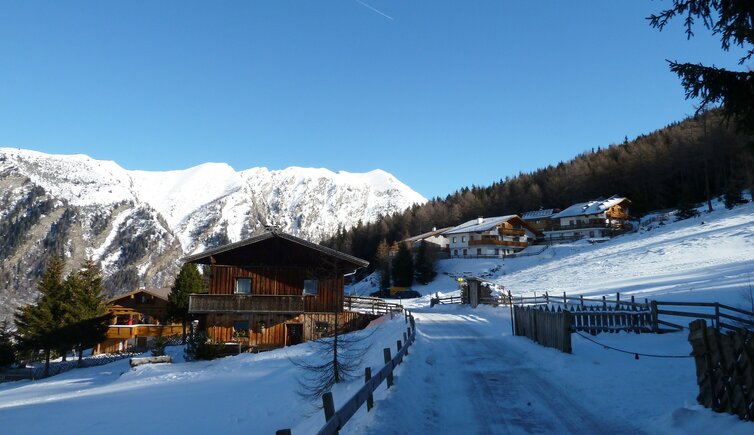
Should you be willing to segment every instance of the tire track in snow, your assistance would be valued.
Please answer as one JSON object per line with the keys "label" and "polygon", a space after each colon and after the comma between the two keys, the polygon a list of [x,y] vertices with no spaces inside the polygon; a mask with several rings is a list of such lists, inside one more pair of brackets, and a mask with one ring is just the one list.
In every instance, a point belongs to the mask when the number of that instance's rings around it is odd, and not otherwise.
{"label": "tire track in snow", "polygon": [[408,360],[387,399],[379,401],[369,417],[345,428],[344,433],[388,434],[393,433],[504,434],[537,433],[617,434],[642,432],[625,422],[617,422],[591,413],[584,397],[574,398],[571,392],[547,378],[547,374],[532,367],[533,361],[527,360],[517,352],[518,346],[509,346],[499,337],[486,337],[475,323],[454,314],[424,313],[416,312],[418,331],[418,345],[411,348],[413,361]]}

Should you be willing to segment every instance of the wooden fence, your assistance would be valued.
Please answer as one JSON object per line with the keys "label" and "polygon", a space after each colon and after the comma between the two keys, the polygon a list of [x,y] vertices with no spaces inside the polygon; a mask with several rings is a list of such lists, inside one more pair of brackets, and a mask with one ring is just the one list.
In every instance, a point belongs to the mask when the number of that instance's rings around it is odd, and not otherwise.
{"label": "wooden fence", "polygon": [[539,308],[524,306],[513,306],[514,318],[514,335],[521,336],[525,336],[534,341],[544,346],[558,349],[566,353],[571,353],[571,317],[570,312],[559,308],[551,310],[549,307]]}
{"label": "wooden fence", "polygon": [[718,329],[708,327],[704,318],[690,323],[689,341],[693,349],[692,354],[695,361],[699,394],[696,398],[700,404],[717,412],[725,412],[737,415],[742,419],[751,421],[754,417],[754,332],[739,329],[722,335]]}
{"label": "wooden fence", "polygon": [[352,311],[373,314],[380,314],[399,313],[404,310],[400,304],[386,302],[385,300],[376,297],[354,296],[344,296],[344,309],[347,311]]}
{"label": "wooden fence", "polygon": [[[372,374],[370,366],[365,369],[365,382],[361,389],[336,411],[334,407],[334,400],[331,392],[325,393],[322,397],[323,406],[326,424],[318,431],[318,435],[325,435],[336,434],[360,408],[366,402],[368,412],[374,407],[373,394],[383,382],[387,380],[387,388],[392,387],[394,380],[393,371],[403,360],[404,356],[408,354],[408,349],[415,340],[415,322],[412,314],[406,310],[405,317],[407,325],[407,331],[403,333],[403,341],[397,340],[397,352],[395,357],[391,357],[391,351],[388,347],[382,350],[386,364],[376,373]],[[291,429],[277,430],[276,435],[291,435]]]}
{"label": "wooden fence", "polygon": [[722,331],[737,331],[754,327],[754,312],[715,302],[695,302],[661,301],[644,299],[642,303],[635,300],[634,295],[627,300],[618,292],[613,300],[604,296],[597,298],[586,298],[582,296],[569,296],[565,293],[561,296],[553,296],[544,291],[542,295],[511,297],[515,305],[560,307],[571,312],[573,321],[572,325],[573,331],[584,331],[594,334],[605,332],[652,332],[656,333],[675,332],[685,329],[683,319],[704,319],[710,322],[710,326]]}
{"label": "wooden fence", "polygon": [[461,304],[462,300],[461,296],[450,296],[441,298],[438,296],[430,299],[430,308],[436,305],[447,304]]}

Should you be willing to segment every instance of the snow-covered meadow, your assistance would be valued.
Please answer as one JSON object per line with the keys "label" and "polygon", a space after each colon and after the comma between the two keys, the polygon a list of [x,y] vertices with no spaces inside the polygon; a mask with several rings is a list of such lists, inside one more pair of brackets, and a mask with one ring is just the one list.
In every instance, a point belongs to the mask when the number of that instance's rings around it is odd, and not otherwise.
{"label": "snow-covered meadow", "polygon": [[[511,336],[508,307],[428,306],[430,294],[457,292],[456,276],[481,275],[516,294],[549,292],[597,296],[619,292],[626,297],[713,301],[746,307],[754,260],[754,203],[727,210],[717,203],[715,212],[682,222],[649,218],[639,231],[599,244],[578,243],[551,247],[534,256],[500,260],[444,260],[439,263],[439,275],[431,285],[413,287],[425,296],[401,302],[414,311],[417,321],[417,341],[396,373],[396,386],[388,392],[383,385],[375,394],[376,408],[368,414],[364,406],[346,426],[342,433],[606,433],[752,433],[752,424],[728,415],[717,414],[696,404],[695,366],[690,358],[650,358],[611,350],[574,334],[572,355],[541,347],[524,338]],[[209,362],[183,362],[180,348],[172,348],[175,364],[143,366],[131,370],[126,360],[99,367],[75,370],[39,382],[24,381],[0,384],[0,430],[3,434],[56,433],[69,434],[118,433],[268,433],[290,427],[295,435],[313,433],[325,422],[318,404],[298,396],[300,371],[290,358],[315,359],[310,343],[259,354],[246,354]],[[678,356],[690,354],[686,334],[600,334],[594,341],[630,352]],[[406,328],[402,317],[376,325],[365,363],[375,368],[382,367],[382,347],[393,347]],[[338,385],[333,391],[336,407],[356,392],[364,381],[357,379]],[[366,294],[375,289],[368,281],[348,287],[347,292]]]}

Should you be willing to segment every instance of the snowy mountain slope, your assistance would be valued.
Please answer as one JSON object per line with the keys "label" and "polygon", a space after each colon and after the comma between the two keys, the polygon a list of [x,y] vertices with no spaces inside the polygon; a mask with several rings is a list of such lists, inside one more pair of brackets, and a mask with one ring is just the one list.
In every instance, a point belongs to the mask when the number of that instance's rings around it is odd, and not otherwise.
{"label": "snowy mountain slope", "polygon": [[263,230],[266,225],[276,225],[284,231],[317,242],[335,233],[339,227],[349,228],[360,221],[369,222],[384,214],[394,213],[426,200],[390,174],[377,170],[362,174],[296,167],[279,170],[254,168],[238,172],[225,163],[208,163],[184,170],[157,172],[125,170],[113,162],[96,160],[84,155],[50,155],[33,151],[0,147],[0,320],[7,317],[17,305],[33,300],[35,282],[46,259],[55,254],[69,257],[69,268],[78,265],[87,255],[102,262],[107,280],[107,291],[112,294],[131,290],[138,286],[163,286],[171,284],[181,256],[245,238]]}
{"label": "snowy mountain slope", "polygon": [[[715,413],[696,404],[696,370],[690,358],[653,358],[614,351],[573,334],[573,354],[564,354],[511,335],[508,307],[428,306],[428,296],[402,303],[416,308],[417,341],[396,372],[396,385],[389,390],[382,386],[374,394],[376,406],[369,414],[363,406],[343,429],[342,433],[602,433],[751,433],[751,422],[741,422],[734,416]],[[177,364],[128,368],[126,361],[70,372],[44,380],[0,384],[0,426],[8,433],[100,433],[104,424],[124,412],[140,416],[140,433],[213,431],[227,433],[267,433],[290,426],[294,433],[314,433],[324,422],[317,402],[305,402],[297,393],[296,377],[302,374],[289,357],[312,358],[310,343],[255,355],[245,354],[211,362],[183,363],[176,348]],[[754,262],[754,203],[727,210],[717,206],[717,211],[686,221],[649,222],[642,231],[595,245],[584,243],[551,247],[538,256],[501,260],[442,260],[438,280],[427,286],[414,286],[422,293],[456,290],[455,275],[485,275],[517,293],[568,291],[596,295],[620,290],[623,294],[690,300],[731,301],[748,287],[747,276]],[[690,351],[686,334],[620,334],[589,337],[609,346],[639,353],[684,356]],[[381,348],[395,346],[395,337],[406,329],[401,317],[377,330],[365,362],[375,370],[382,366]],[[336,408],[364,385],[361,378],[334,387]],[[116,425],[109,428],[112,433],[133,433],[133,426]],[[217,398],[211,403],[200,400],[203,396]],[[176,411],[185,417],[175,420]]]}
{"label": "snowy mountain slope", "polygon": [[[654,298],[665,300],[687,300],[717,301],[738,306],[745,303],[744,294],[754,290],[754,201],[727,211],[721,201],[715,201],[713,213],[707,213],[702,207],[698,217],[676,222],[672,213],[646,216],[639,231],[623,235],[602,243],[590,244],[585,241],[548,247],[538,255],[504,259],[452,259],[439,261],[437,267],[439,273],[435,281],[425,286],[414,284],[413,289],[425,295],[458,291],[457,276],[481,276],[518,295],[548,294],[558,296],[564,292],[589,296],[615,295],[619,291],[623,297]],[[377,290],[378,279],[372,276],[370,280],[354,284],[349,290],[358,294],[367,294]]]}

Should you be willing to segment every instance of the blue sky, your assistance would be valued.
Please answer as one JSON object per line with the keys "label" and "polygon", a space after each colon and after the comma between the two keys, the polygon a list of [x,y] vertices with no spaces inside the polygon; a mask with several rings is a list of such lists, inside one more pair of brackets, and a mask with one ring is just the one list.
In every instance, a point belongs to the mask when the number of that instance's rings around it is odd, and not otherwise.
{"label": "blue sky", "polygon": [[56,153],[85,153],[95,158],[113,160],[128,169],[163,170],[185,168],[208,161],[225,162],[239,170],[257,166],[279,169],[290,166],[320,167],[357,172],[380,168],[392,173],[426,197],[443,196],[463,186],[481,185],[568,159],[581,152],[652,131],[694,113],[694,102],[686,101],[679,80],[668,70],[665,59],[700,62],[736,68],[737,54],[722,52],[719,41],[702,29],[688,42],[678,23],[662,32],[650,28],[645,18],[671,2],[638,0],[508,1],[323,0],[257,1],[2,2],[0,15],[0,145]]}

